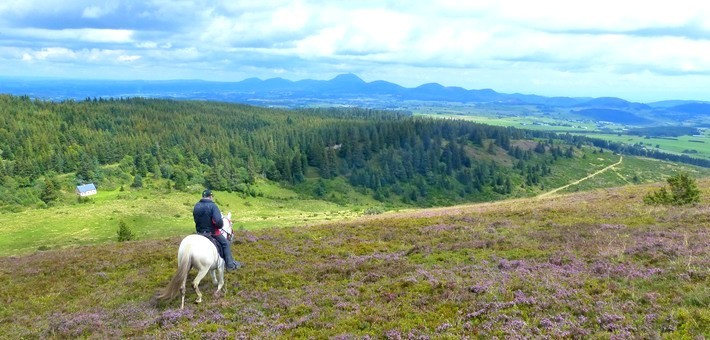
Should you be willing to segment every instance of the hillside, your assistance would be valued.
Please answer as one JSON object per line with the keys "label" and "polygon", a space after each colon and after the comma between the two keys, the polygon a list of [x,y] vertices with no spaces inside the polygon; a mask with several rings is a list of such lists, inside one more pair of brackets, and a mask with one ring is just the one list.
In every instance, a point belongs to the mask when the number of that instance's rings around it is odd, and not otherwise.
{"label": "hillside", "polygon": [[[146,338],[308,338],[412,338],[511,337],[692,338],[706,336],[709,332],[710,231],[710,179],[699,180],[703,202],[695,206],[670,208],[644,205],[641,198],[659,185],[630,186],[536,199],[525,199],[379,215],[352,221],[317,226],[241,231],[233,252],[247,267],[226,276],[226,297],[212,298],[209,280],[203,281],[206,302],[178,311],[179,301],[151,305],[151,296],[168,283],[176,265],[175,254],[180,237],[41,252],[25,256],[0,258],[0,302],[0,333],[9,338]],[[194,292],[189,289],[187,299],[194,299]]]}
{"label": "hillside", "polygon": [[[401,112],[386,112],[353,108],[282,110],[242,105],[210,102],[156,100],[143,98],[72,101],[58,103],[33,100],[27,97],[0,96],[0,166],[0,208],[12,210],[17,206],[45,206],[54,204],[59,198],[58,191],[71,192],[76,184],[92,182],[104,190],[129,187],[140,188],[154,183],[170,190],[188,191],[190,187],[202,187],[254,196],[259,194],[251,188],[258,180],[263,179],[295,187],[304,195],[338,201],[333,182],[339,179],[384,203],[424,205],[447,204],[494,199],[514,194],[511,182],[524,181],[523,176],[535,177],[522,191],[533,190],[544,175],[542,163],[552,163],[569,144],[548,145],[551,135],[464,122],[414,118]],[[539,152],[511,148],[511,140],[528,140],[534,138],[545,138]],[[512,170],[512,161],[520,163],[521,173]],[[495,161],[506,160],[504,166]]]}
{"label": "hillside", "polygon": [[[354,108],[285,110],[227,103],[129,98],[92,99],[81,101],[52,102],[0,94],[0,211],[17,212],[29,207],[44,208],[75,203],[74,190],[77,184],[93,183],[102,191],[146,189],[150,192],[199,191],[205,187],[218,191],[235,192],[254,197],[262,194],[253,187],[263,179],[297,192],[300,198],[324,200],[343,205],[348,204],[353,191],[388,208],[403,206],[439,206],[531,196],[560,181],[559,176],[568,174],[567,160],[585,164],[607,150],[626,155],[644,156],[710,168],[710,160],[663,152],[640,144],[629,145],[567,134],[486,125],[462,120],[423,118],[399,111],[382,111]],[[353,77],[344,77],[338,80],[344,83],[357,82]]]}
{"label": "hillside", "polygon": [[350,191],[356,191],[388,207],[448,205],[534,195],[555,179],[550,174],[566,172],[558,165],[565,160],[593,157],[600,147],[629,154],[644,155],[648,152],[638,146],[622,150],[612,145],[576,136],[484,125],[466,121],[423,118],[396,111],[378,111],[354,108],[283,110],[225,103],[128,98],[56,102],[32,100],[28,97],[0,96],[0,186],[0,210],[14,212],[30,207],[43,208],[72,203],[76,184],[93,183],[102,191],[137,190],[187,192],[204,188],[253,196],[261,195],[253,188],[259,181],[266,180],[296,191],[300,197],[331,201],[338,204],[349,204]]}
{"label": "hillside", "polygon": [[629,112],[621,110],[613,109],[593,108],[595,109],[584,109],[577,111],[571,111],[575,114],[592,119],[596,121],[604,121],[618,123],[622,124],[641,125],[649,123],[649,120],[637,116]]}

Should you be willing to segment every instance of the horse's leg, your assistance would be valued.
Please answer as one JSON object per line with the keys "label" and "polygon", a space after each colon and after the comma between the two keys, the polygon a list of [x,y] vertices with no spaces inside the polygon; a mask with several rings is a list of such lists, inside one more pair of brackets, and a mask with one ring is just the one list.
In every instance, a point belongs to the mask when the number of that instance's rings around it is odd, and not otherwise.
{"label": "horse's leg", "polygon": [[195,289],[197,296],[196,303],[201,303],[202,301],[202,295],[198,287],[201,280],[205,277],[209,270],[209,267],[204,267],[200,268],[194,280],[193,281],[193,288]]}
{"label": "horse's leg", "polygon": [[181,298],[181,309],[185,308],[184,307],[184,305],[186,290],[186,280],[184,280],[180,288]]}
{"label": "horse's leg", "polygon": [[[214,282],[217,287],[216,291],[214,293],[215,296],[217,296],[224,286],[224,267],[220,265],[217,269],[212,272],[214,280]],[[225,294],[226,296],[226,292],[225,290]]]}
{"label": "horse's leg", "polygon": [[213,285],[216,286],[218,285],[217,275],[216,274],[216,270],[211,270],[213,271],[210,271],[211,276]]}
{"label": "horse's leg", "polygon": [[[217,292],[221,291],[224,286],[224,274],[225,268],[223,267],[221,267],[217,269],[218,281],[218,285]],[[226,289],[224,292],[224,293],[226,297]]]}

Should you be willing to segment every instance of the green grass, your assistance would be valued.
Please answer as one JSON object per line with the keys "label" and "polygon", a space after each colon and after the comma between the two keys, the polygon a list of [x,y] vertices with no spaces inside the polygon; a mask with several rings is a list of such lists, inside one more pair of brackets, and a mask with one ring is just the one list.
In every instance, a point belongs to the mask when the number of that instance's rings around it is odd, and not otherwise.
{"label": "green grass", "polygon": [[600,139],[631,144],[643,143],[648,149],[657,149],[664,152],[668,152],[676,154],[682,154],[687,150],[695,150],[696,152],[686,154],[691,157],[697,158],[710,159],[710,137],[681,136],[672,138],[648,138],[641,136],[636,136],[612,134],[598,134],[584,134],[590,137]]}
{"label": "green grass", "polygon": [[570,187],[562,192],[571,192],[592,190],[598,188],[605,188],[643,183],[663,182],[669,177],[680,172],[685,172],[694,178],[701,178],[710,176],[710,169],[681,165],[665,161],[645,158],[633,157],[624,157],[622,164],[600,175]]}
{"label": "green grass", "polygon": [[643,143],[647,148],[675,154],[685,154],[695,158],[710,159],[710,129],[706,129],[702,136],[682,136],[671,138],[648,138],[644,136],[625,135],[624,131],[628,126],[617,124],[603,124],[603,132],[598,125],[591,122],[570,120],[555,113],[544,114],[533,108],[523,106],[514,110],[510,108],[504,108],[499,112],[494,109],[462,108],[451,108],[447,109],[427,108],[417,110],[416,114],[435,118],[456,119],[471,121],[484,124],[500,126],[508,126],[522,129],[548,131],[563,133],[568,132],[587,136],[593,138],[629,144]]}
{"label": "green grass", "polygon": [[[86,203],[56,206],[43,209],[27,209],[21,212],[0,214],[0,256],[28,254],[39,249],[55,249],[116,241],[119,220],[124,222],[133,232],[138,240],[161,238],[194,233],[194,223],[192,217],[192,208],[199,198],[199,192],[191,194],[175,191],[166,194],[148,190],[132,191],[113,191],[99,190],[98,194],[89,198]],[[361,214],[363,209],[354,205],[344,206],[320,200],[302,200],[292,191],[266,183],[257,185],[256,189],[264,193],[263,197],[244,197],[236,193],[216,192],[216,201],[224,214],[232,212],[234,229],[252,229],[314,224],[334,220],[346,220]]]}
{"label": "green grass", "polygon": [[[0,213],[0,256],[29,254],[38,250],[58,249],[116,242],[119,223],[123,222],[132,230],[137,240],[143,240],[183,235],[193,232],[192,208],[199,197],[201,188],[190,188],[188,193],[179,191],[165,191],[163,182],[146,180],[146,189],[121,191],[118,184],[114,190],[99,188],[98,194],[87,199],[85,203],[78,203],[73,193],[64,193],[60,203],[39,209],[22,209]],[[358,191],[341,178],[325,182],[327,195],[321,199],[303,199],[314,192],[319,183],[317,179],[309,178],[295,189],[289,189],[267,181],[258,182],[252,189],[260,195],[253,197],[237,193],[216,192],[216,201],[223,213],[233,212],[234,229],[250,230],[299,226],[354,219],[370,210],[378,212],[405,208],[401,205],[376,201],[365,192]],[[601,175],[565,190],[570,192],[640,183],[660,182],[679,171],[686,171],[696,178],[710,176],[710,170],[649,159],[625,157],[623,164]],[[609,152],[600,153],[595,149],[586,148],[572,159],[561,158],[555,166],[553,174],[542,178],[542,187],[517,188],[517,196],[535,196],[570,183],[618,161],[619,156]],[[431,195],[448,195],[443,191],[431,191]]]}
{"label": "green grass", "polygon": [[[514,106],[510,107],[490,108],[491,107],[473,108],[469,107],[441,109],[439,108],[425,108],[415,111],[415,114],[436,118],[460,119],[484,124],[500,126],[509,126],[523,129],[559,132],[578,132],[582,133],[592,131],[598,131],[599,125],[593,122],[582,119],[577,120],[569,118],[568,112],[559,112],[554,110],[551,112],[543,112],[534,106]],[[621,131],[624,127],[623,125],[613,124],[605,124],[603,128],[608,129]]]}

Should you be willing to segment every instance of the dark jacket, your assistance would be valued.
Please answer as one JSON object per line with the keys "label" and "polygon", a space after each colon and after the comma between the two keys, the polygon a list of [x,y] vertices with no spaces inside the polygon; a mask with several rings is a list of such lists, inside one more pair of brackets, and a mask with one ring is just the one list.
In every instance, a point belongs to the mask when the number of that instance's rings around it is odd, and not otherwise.
{"label": "dark jacket", "polygon": [[218,235],[220,234],[220,230],[223,226],[223,222],[221,212],[215,203],[211,200],[207,198],[202,198],[195,206],[193,210],[193,216],[196,228],[196,232],[201,233],[208,233]]}

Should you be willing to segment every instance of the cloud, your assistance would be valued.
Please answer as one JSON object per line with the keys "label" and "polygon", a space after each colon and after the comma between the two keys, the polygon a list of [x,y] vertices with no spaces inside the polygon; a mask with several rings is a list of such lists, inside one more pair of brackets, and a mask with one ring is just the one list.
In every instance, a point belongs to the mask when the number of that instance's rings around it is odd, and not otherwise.
{"label": "cloud", "polygon": [[5,36],[23,40],[30,40],[37,44],[55,44],[61,42],[69,44],[102,44],[106,43],[115,44],[133,43],[133,31],[129,30],[109,29],[96,29],[92,28],[55,30],[36,28],[24,28],[22,29],[9,29],[3,32]]}
{"label": "cloud", "polygon": [[[0,3],[0,59],[6,64],[45,63],[47,68],[31,70],[68,75],[67,61],[73,63],[72,71],[99,65],[109,67],[101,75],[119,77],[188,77],[230,81],[237,77],[330,78],[338,73],[351,72],[370,77],[415,85],[417,81],[432,81],[471,88],[520,86],[516,91],[540,90],[541,83],[566,92],[574,85],[588,90],[593,83],[607,90],[616,78],[625,88],[636,82],[710,74],[710,3],[688,0],[668,2],[640,0],[579,2],[495,0],[444,0],[433,2],[374,1],[336,2],[321,0],[207,1],[188,0],[181,1],[6,0]],[[13,70],[10,65],[0,70]],[[699,78],[692,78],[697,87]],[[62,64],[52,68],[54,61]]]}
{"label": "cloud", "polygon": [[25,61],[30,62],[37,60],[44,60],[51,59],[59,61],[64,61],[76,59],[76,53],[73,51],[65,48],[59,47],[53,47],[49,48],[44,48],[40,50],[28,52],[23,54],[21,58]]}
{"label": "cloud", "polygon": [[100,6],[94,5],[84,8],[81,15],[83,18],[96,19],[103,17],[112,12],[116,10],[118,7],[117,3],[113,2],[109,2],[106,6]]}
{"label": "cloud", "polygon": [[135,55],[122,55],[118,56],[117,60],[123,62],[132,62],[141,59],[141,56]]}

